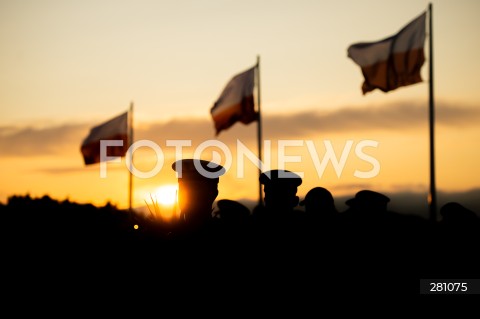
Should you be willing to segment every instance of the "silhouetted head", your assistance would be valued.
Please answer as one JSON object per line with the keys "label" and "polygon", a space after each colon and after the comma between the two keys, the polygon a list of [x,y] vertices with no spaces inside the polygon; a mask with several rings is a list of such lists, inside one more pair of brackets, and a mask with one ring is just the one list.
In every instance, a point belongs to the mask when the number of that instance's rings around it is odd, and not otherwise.
{"label": "silhouetted head", "polygon": [[452,225],[463,225],[474,224],[478,222],[478,217],[475,212],[473,212],[457,202],[449,202],[442,206],[440,210],[440,214],[442,217],[442,223]]}
{"label": "silhouetted head", "polygon": [[307,213],[324,213],[329,214],[338,212],[335,207],[334,199],[330,191],[322,187],[314,187],[305,196],[304,200],[300,201],[299,205],[304,206]]}
{"label": "silhouetted head", "polygon": [[228,223],[243,223],[249,218],[250,214],[250,210],[244,205],[237,201],[226,199],[222,199],[217,201],[218,210],[217,214],[221,221]]}
{"label": "silhouetted head", "polygon": [[218,194],[218,187],[219,177],[225,173],[225,169],[221,165],[208,161],[197,159],[183,159],[173,163],[172,168],[176,171],[179,185],[179,204],[181,215],[186,222],[191,223],[200,223],[212,217],[212,205]]}
{"label": "silhouetted head", "polygon": [[260,179],[260,183],[264,185],[264,195],[265,207],[268,209],[272,209],[278,211],[292,211],[294,207],[298,205],[299,199],[296,195],[298,187],[302,184],[302,180],[300,176],[287,170],[271,170],[261,174]]}
{"label": "silhouetted head", "polygon": [[357,192],[354,198],[347,200],[346,203],[352,210],[359,211],[367,213],[381,213],[387,211],[387,205],[390,200],[387,196],[377,192],[369,190],[362,190]]}

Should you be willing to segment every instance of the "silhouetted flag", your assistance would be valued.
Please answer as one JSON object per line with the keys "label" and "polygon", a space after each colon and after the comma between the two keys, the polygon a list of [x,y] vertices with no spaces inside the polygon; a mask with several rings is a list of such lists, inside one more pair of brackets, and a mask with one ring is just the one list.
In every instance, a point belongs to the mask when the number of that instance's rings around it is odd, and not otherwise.
{"label": "silhouetted flag", "polygon": [[126,112],[106,122],[92,128],[89,134],[82,143],[81,148],[81,152],[83,156],[85,165],[100,163],[100,140],[123,140],[123,146],[107,146],[107,156],[124,156],[128,149],[128,112]]}
{"label": "silhouetted flag", "polygon": [[258,119],[258,114],[255,110],[253,93],[255,84],[254,76],[256,66],[246,71],[236,75],[230,80],[213,106],[210,111],[215,124],[216,134],[217,135],[223,130],[227,129],[238,121],[248,124]]}
{"label": "silhouetted flag", "polygon": [[425,60],[424,51],[426,11],[413,20],[396,34],[377,42],[363,43],[358,43],[351,45],[348,49],[348,56],[356,63],[360,66],[365,79],[362,87],[363,95],[377,88],[384,92],[390,91],[402,86],[406,86],[417,83],[422,81],[420,73],[421,68]]}

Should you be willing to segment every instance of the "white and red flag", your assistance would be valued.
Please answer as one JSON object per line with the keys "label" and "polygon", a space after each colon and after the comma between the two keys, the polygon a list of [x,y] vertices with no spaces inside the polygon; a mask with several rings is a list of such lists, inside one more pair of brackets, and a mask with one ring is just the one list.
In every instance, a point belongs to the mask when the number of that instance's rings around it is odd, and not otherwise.
{"label": "white and red flag", "polygon": [[400,87],[414,84],[422,81],[420,70],[425,61],[424,50],[424,44],[426,36],[425,28],[426,12],[424,12],[405,26],[396,34],[376,42],[369,42],[355,43],[348,48],[348,57],[360,66],[365,80],[362,86],[362,90],[363,94],[378,89],[384,92],[394,90]]}
{"label": "white and red flag", "polygon": [[255,111],[254,94],[256,66],[234,76],[227,84],[220,96],[214,104],[210,111],[215,125],[216,135],[218,135],[222,130],[226,130],[238,121],[244,124],[248,124],[258,119],[258,112]]}
{"label": "white and red flag", "polygon": [[100,151],[100,140],[123,140],[123,146],[110,146],[106,149],[109,157],[116,156],[125,156],[129,146],[128,143],[128,111],[120,115],[92,128],[88,136],[83,141],[81,145],[81,153],[82,153],[85,165],[93,164],[101,162]]}

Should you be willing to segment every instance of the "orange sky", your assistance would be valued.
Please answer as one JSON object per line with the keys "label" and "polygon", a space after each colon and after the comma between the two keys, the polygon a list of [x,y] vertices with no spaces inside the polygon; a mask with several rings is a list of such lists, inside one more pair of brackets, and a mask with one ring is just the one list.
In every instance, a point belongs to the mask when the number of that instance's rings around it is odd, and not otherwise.
{"label": "orange sky", "polygon": [[[235,74],[255,64],[257,55],[261,56],[261,78],[263,137],[276,145],[279,140],[303,140],[303,146],[287,147],[285,155],[302,157],[299,163],[287,163],[286,168],[305,172],[304,181],[298,190],[301,197],[313,186],[327,186],[335,196],[352,195],[360,189],[369,188],[389,194],[405,190],[427,193],[429,185],[428,120],[428,75],[429,51],[422,72],[424,82],[387,93],[376,91],[363,96],[360,89],[363,79],[359,68],[346,55],[346,48],[354,42],[379,40],[395,33],[427,7],[428,2],[370,0],[366,2],[350,1],[247,1],[240,3],[217,1],[194,2],[130,1],[72,2],[49,0],[40,2],[7,0],[0,3],[0,68],[0,177],[0,202],[15,194],[50,195],[56,198],[104,204],[109,200],[121,207],[127,206],[128,173],[124,164],[108,163],[108,179],[99,178],[99,164],[85,167],[79,150],[81,142],[91,128],[126,110],[132,100],[135,105],[135,139],[151,139],[165,151],[165,163],[158,175],[148,179],[135,178],[135,206],[144,205],[150,194],[163,184],[176,184],[175,172],[169,167],[175,159],[167,140],[192,139],[192,146],[185,149],[185,156],[192,156],[196,146],[215,137],[209,110],[228,80]],[[480,12],[479,1],[432,1],[434,11],[436,139],[436,170],[437,186],[440,191],[459,192],[480,188],[479,145],[480,92],[477,76],[480,71],[478,31],[480,26],[476,13]],[[329,163],[320,179],[306,147],[306,140],[312,141],[321,157],[324,141],[330,141],[339,156],[347,140],[353,141],[353,147],[364,140],[378,141],[378,147],[365,149],[365,153],[379,161],[379,175],[365,179],[353,176],[355,170],[368,171],[372,166],[351,151],[340,177]],[[256,200],[258,191],[258,174],[253,166],[247,162],[246,178],[237,178],[235,165],[221,178],[219,198]],[[238,124],[216,137],[234,151],[237,138],[256,153],[256,123],[246,126]],[[155,153],[143,149],[136,152],[134,161],[139,168],[147,170],[155,165]],[[272,156],[272,168],[278,165],[277,158]],[[210,160],[212,155],[207,152],[201,156]]]}
{"label": "orange sky", "polygon": [[[304,182],[299,188],[299,195],[303,196],[310,188],[317,186],[327,187],[336,195],[353,194],[360,189],[369,188],[391,193],[406,190],[422,192],[428,191],[429,170],[427,110],[423,105],[389,104],[363,113],[356,109],[343,109],[323,114],[317,111],[263,117],[265,139],[271,142],[271,168],[279,167],[278,142],[287,143],[283,155],[300,158],[287,158],[286,169],[304,173]],[[91,201],[100,205],[109,200],[123,208],[127,203],[128,172],[125,163],[107,163],[107,178],[100,178],[100,165],[96,164],[85,167],[79,148],[82,140],[88,132],[89,126],[65,125],[38,129],[25,129],[1,136],[0,145],[4,150],[10,145],[16,145],[0,158],[2,176],[10,185],[3,184],[2,196],[28,193],[38,196],[45,194],[82,201]],[[161,185],[176,184],[176,176],[171,166],[175,159],[174,147],[167,146],[167,141],[187,140],[193,135],[192,146],[183,148],[184,157],[191,157],[199,144],[209,140],[225,142],[232,156],[232,166],[220,180],[219,198],[242,199],[256,199],[258,192],[258,173],[255,166],[248,160],[244,161],[245,177],[239,177],[237,170],[237,139],[256,155],[257,149],[255,138],[256,122],[248,125],[237,124],[227,131],[221,133],[217,139],[212,138],[213,124],[209,119],[198,120],[180,119],[168,122],[136,123],[135,140],[145,139],[156,143],[163,151],[164,163],[159,173],[147,179],[134,178],[135,206],[144,205],[146,199],[150,204],[150,196]],[[448,191],[466,190],[478,187],[477,180],[472,176],[479,176],[480,170],[476,164],[480,156],[478,149],[470,146],[477,143],[479,111],[473,111],[469,108],[455,108],[440,103],[442,111],[437,114],[437,139],[442,142],[437,144],[437,181],[441,190]],[[326,153],[325,141],[331,144],[339,161],[346,144],[352,140],[352,148],[347,155],[344,168],[338,177],[332,164],[328,163],[321,176],[315,169],[313,154],[321,162]],[[155,167],[158,157],[151,148],[139,148],[134,155],[135,166],[143,172],[149,172]],[[355,178],[354,171],[369,172],[373,169],[372,160],[361,159],[355,152],[356,145],[367,139],[378,143],[377,147],[366,147],[363,152],[378,161],[380,171],[367,178]],[[225,156],[219,148],[207,148],[200,157],[211,160],[213,150],[223,154],[221,163],[225,163]],[[316,153],[308,152],[307,141],[314,144]]]}

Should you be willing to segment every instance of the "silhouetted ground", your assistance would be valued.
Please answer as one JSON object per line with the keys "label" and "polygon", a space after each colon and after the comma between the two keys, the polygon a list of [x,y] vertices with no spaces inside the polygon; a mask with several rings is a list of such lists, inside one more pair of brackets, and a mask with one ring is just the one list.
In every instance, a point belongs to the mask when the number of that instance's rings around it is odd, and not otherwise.
{"label": "silhouetted ground", "polygon": [[147,286],[190,294],[204,294],[207,286],[215,292],[214,299],[225,293],[247,289],[249,298],[265,298],[266,294],[284,298],[303,296],[307,299],[321,294],[360,296],[366,293],[377,295],[404,295],[419,296],[419,278],[480,278],[480,267],[477,256],[480,241],[479,222],[448,224],[439,222],[434,224],[420,218],[402,214],[390,213],[380,220],[366,220],[359,218],[349,218],[347,214],[327,225],[301,214],[293,220],[281,221],[258,220],[252,214],[242,222],[213,219],[209,229],[193,236],[177,236],[182,233],[181,225],[165,223],[130,213],[108,204],[102,207],[52,199],[48,197],[11,196],[5,205],[0,205],[3,267],[3,276],[12,282],[13,286],[58,285],[64,289],[81,287],[100,293],[101,289],[123,291],[127,287],[137,293],[139,288]]}

